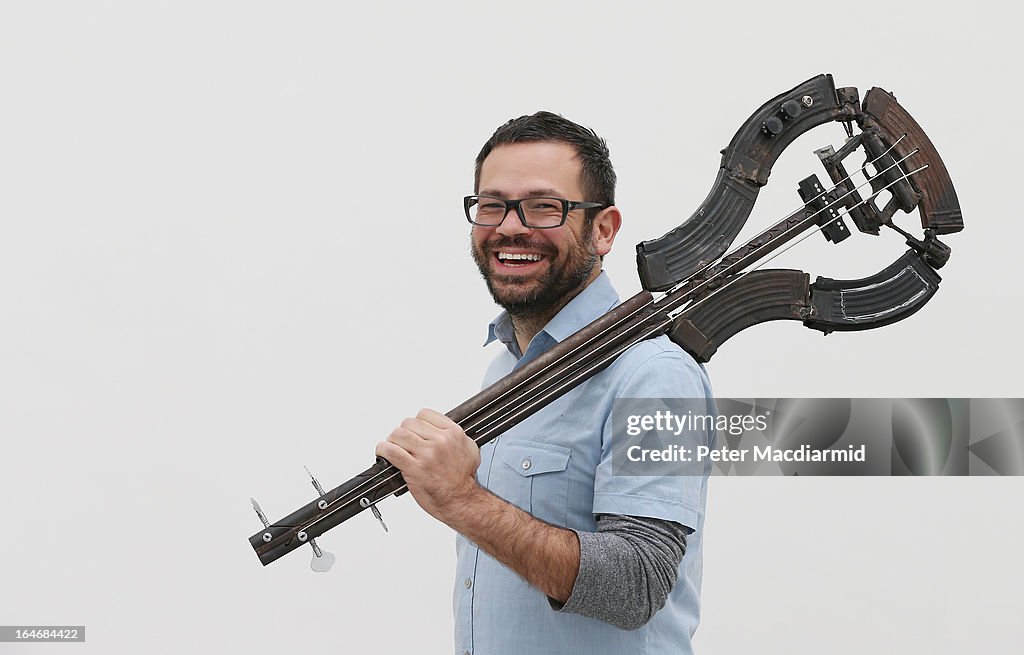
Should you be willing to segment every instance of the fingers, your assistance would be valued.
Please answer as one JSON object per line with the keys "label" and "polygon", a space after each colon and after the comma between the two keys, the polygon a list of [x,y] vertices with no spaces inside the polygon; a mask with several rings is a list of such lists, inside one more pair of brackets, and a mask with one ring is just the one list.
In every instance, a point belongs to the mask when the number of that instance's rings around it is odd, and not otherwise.
{"label": "fingers", "polygon": [[401,471],[409,467],[415,460],[408,452],[392,443],[387,441],[383,441],[378,443],[375,449],[375,456],[382,458]]}
{"label": "fingers", "polygon": [[374,453],[378,456],[383,457],[399,469],[405,468],[416,459],[416,454],[422,450],[424,440],[416,434],[403,426],[401,426],[392,431],[386,440],[378,443]]}
{"label": "fingers", "polygon": [[417,413],[416,418],[427,423],[440,430],[445,430],[453,428],[459,429],[458,425],[446,415],[435,410],[427,408],[423,408]]}
{"label": "fingers", "polygon": [[446,415],[431,409],[421,409],[414,418],[407,418],[402,421],[401,426],[427,441],[447,438],[462,432],[461,427]]}
{"label": "fingers", "polygon": [[430,423],[419,418],[404,418],[396,432],[403,431],[413,435],[422,440],[427,441],[438,438],[442,436],[442,431]]}
{"label": "fingers", "polygon": [[[431,409],[421,409],[415,418],[407,418],[388,436],[387,440],[379,443],[375,451],[376,455],[383,457],[400,469],[415,463],[417,459],[431,460],[432,445],[453,444],[458,442],[452,438],[463,434],[461,428],[446,415]],[[450,446],[441,448],[449,450]]]}

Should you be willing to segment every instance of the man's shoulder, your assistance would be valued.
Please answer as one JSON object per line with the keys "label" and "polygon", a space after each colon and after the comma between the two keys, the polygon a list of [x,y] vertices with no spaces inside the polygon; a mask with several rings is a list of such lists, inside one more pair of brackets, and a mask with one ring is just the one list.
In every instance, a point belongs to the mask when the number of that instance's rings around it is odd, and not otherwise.
{"label": "man's shoulder", "polygon": [[639,342],[633,345],[628,349],[616,360],[615,365],[622,372],[644,369],[670,368],[674,370],[684,369],[698,372],[700,368],[692,356],[671,340],[665,334],[657,337]]}
{"label": "man's shoulder", "polygon": [[616,396],[625,397],[633,393],[645,396],[655,393],[665,397],[704,397],[710,395],[710,382],[703,367],[698,364],[691,355],[664,335],[635,344],[618,357],[608,370],[609,380],[616,389]]}

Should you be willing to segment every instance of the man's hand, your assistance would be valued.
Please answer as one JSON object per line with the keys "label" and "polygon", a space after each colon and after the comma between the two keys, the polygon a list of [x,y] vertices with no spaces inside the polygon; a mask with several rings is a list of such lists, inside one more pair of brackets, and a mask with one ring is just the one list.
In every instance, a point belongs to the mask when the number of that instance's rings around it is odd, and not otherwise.
{"label": "man's hand", "polygon": [[475,474],[480,462],[480,450],[457,424],[445,415],[430,409],[423,409],[413,418],[407,418],[376,449],[376,454],[386,459],[400,470],[416,502],[428,513],[462,534],[550,597],[563,603],[570,597],[579,568],[580,546],[575,532],[547,524],[485,490],[476,482]]}
{"label": "man's hand", "polygon": [[383,441],[377,445],[376,454],[386,459],[400,470],[416,502],[428,513],[444,523],[451,525],[453,515],[467,507],[480,489],[474,476],[480,463],[480,452],[475,443],[467,437],[461,427],[444,414],[430,409],[423,409],[413,418],[407,418]]}

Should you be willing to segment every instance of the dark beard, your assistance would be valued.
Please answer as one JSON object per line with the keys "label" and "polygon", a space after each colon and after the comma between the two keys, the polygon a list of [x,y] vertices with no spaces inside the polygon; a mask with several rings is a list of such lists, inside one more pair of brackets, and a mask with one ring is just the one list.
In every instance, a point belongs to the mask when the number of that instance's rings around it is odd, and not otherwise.
{"label": "dark beard", "polygon": [[[565,266],[558,266],[553,258],[558,254],[549,244],[533,242],[522,236],[503,238],[483,244],[480,250],[471,242],[471,252],[480,272],[486,283],[494,301],[508,312],[512,318],[521,321],[533,321],[540,319],[546,322],[582,290],[583,286],[590,277],[599,260],[592,242],[577,242],[567,254]],[[528,282],[531,278],[524,276],[503,276],[503,280],[512,283],[513,289],[498,289],[490,275],[490,268],[495,252],[505,248],[519,248],[543,252],[549,263],[547,271],[527,290],[516,290],[514,286]]]}

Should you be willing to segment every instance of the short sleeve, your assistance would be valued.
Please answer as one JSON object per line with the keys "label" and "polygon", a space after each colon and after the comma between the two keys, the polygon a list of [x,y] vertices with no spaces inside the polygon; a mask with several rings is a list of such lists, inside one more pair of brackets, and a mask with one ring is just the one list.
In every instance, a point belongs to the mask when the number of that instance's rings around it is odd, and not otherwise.
{"label": "short sleeve", "polygon": [[[686,405],[713,417],[716,415],[709,381],[705,371],[692,357],[663,337],[635,345],[617,361],[610,392],[613,396],[613,410],[606,419],[602,433],[602,453],[595,477],[594,514],[616,514],[654,518],[675,522],[693,529],[702,524],[706,496],[708,471],[704,465],[676,467],[671,474],[631,474],[650,470],[637,465],[622,473],[621,460],[615,460],[613,453],[622,446],[625,436],[612,417],[622,402],[641,402],[641,407],[670,407],[673,400],[685,401]],[[713,447],[715,437],[712,418],[711,428],[689,433],[688,438],[708,447]]]}

